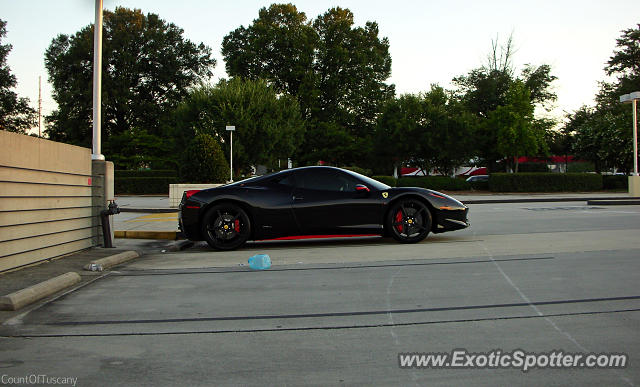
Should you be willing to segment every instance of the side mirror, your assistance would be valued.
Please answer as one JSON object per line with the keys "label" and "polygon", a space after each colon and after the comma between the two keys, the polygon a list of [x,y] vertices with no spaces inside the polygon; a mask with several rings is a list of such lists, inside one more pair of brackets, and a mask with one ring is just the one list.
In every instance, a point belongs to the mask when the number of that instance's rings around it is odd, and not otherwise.
{"label": "side mirror", "polygon": [[356,193],[357,192],[362,193],[366,193],[370,192],[370,189],[366,186],[362,184],[359,184],[355,186]]}

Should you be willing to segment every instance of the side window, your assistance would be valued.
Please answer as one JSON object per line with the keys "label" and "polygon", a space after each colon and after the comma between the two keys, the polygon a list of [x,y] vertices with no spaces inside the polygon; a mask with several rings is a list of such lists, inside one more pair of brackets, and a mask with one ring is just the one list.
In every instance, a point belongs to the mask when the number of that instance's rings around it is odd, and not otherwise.
{"label": "side window", "polygon": [[274,181],[275,183],[283,186],[292,187],[294,186],[294,181],[293,174],[288,174],[288,175],[281,177],[281,178]]}
{"label": "side window", "polygon": [[337,171],[331,170],[311,169],[299,173],[296,178],[296,186],[300,188],[325,191],[348,192],[355,191],[355,185],[359,183],[350,176]]}

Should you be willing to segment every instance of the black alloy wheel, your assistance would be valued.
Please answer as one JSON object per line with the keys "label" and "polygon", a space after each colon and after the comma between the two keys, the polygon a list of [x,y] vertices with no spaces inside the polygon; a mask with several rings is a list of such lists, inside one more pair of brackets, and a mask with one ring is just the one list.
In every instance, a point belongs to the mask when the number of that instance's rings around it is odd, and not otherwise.
{"label": "black alloy wheel", "polygon": [[431,229],[432,223],[432,219],[430,211],[424,203],[416,199],[402,199],[398,202],[393,204],[387,216],[387,220],[386,224],[393,238],[400,242],[407,243],[415,243],[420,241],[427,237]]}
{"label": "black alloy wheel", "polygon": [[202,233],[209,245],[214,248],[220,250],[231,250],[241,247],[248,239],[251,232],[251,226],[249,217],[243,209],[237,205],[230,203],[223,203],[214,206],[207,212],[203,220],[202,227]]}

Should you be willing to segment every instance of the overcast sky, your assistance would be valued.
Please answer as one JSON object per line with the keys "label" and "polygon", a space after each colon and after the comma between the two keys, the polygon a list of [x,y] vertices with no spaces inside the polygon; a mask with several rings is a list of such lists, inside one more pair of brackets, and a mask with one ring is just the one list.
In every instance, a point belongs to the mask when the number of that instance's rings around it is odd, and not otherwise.
{"label": "overcast sky", "polygon": [[[398,94],[426,91],[433,82],[449,88],[451,79],[485,63],[493,38],[504,42],[512,32],[517,51],[514,58],[518,72],[525,63],[551,65],[553,74],[560,78],[555,83],[558,100],[553,114],[559,117],[566,111],[572,111],[585,104],[592,104],[599,82],[605,79],[603,68],[615,49],[615,42],[623,29],[635,28],[640,21],[640,0],[538,0],[534,1],[498,0],[432,0],[418,1],[396,0],[305,0],[292,2],[311,19],[335,6],[348,8],[354,13],[356,25],[361,26],[367,21],[375,21],[379,24],[381,37],[389,37],[393,73],[389,81],[395,84]],[[38,90],[38,76],[42,76],[43,109],[45,114],[56,108],[44,64],[44,52],[57,34],[72,34],[94,21],[94,0],[0,0],[0,19],[6,20],[8,33],[2,42],[13,44],[7,63],[18,80],[17,94],[30,98],[32,107],[37,108]],[[240,25],[247,26],[256,18],[261,7],[267,7],[274,1],[240,0],[228,1],[196,0],[104,0],[104,8],[111,10],[118,6],[141,9],[144,13],[157,13],[162,18],[183,28],[185,37],[196,43],[202,42],[211,47],[218,62],[213,81],[226,77],[223,60],[220,54],[222,38]]]}

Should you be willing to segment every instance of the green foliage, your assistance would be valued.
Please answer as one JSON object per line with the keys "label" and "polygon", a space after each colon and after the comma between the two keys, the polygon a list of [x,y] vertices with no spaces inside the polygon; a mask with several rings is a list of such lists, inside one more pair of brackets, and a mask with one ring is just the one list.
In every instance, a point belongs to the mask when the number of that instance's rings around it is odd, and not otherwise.
{"label": "green foliage", "polygon": [[1,44],[2,39],[6,36],[6,22],[0,19],[0,130],[4,130],[12,132],[25,133],[36,124],[36,113],[29,105],[29,100],[26,98],[19,98],[16,93],[11,90],[17,85],[16,77],[12,74],[7,64],[7,57],[12,48],[11,44]]}
{"label": "green foliage", "polygon": [[470,184],[472,190],[479,191],[488,191],[489,189],[489,182],[487,181],[473,181],[468,183]]}
{"label": "green foliage", "polygon": [[170,151],[170,144],[158,136],[150,134],[145,129],[133,128],[131,130],[110,137],[108,142],[104,145],[103,150],[105,154],[109,155],[109,159],[114,162],[115,167],[121,169],[133,170],[143,168],[151,168],[155,169],[168,168],[177,168],[177,163]]}
{"label": "green foliage", "polygon": [[174,124],[170,131],[176,140],[176,152],[180,153],[194,136],[202,132],[223,141],[222,148],[225,156],[230,154],[230,132],[225,130],[226,125],[234,125],[236,129],[233,134],[233,168],[244,172],[252,165],[264,164],[269,165],[277,164],[278,159],[285,160],[292,155],[303,139],[304,129],[304,122],[301,117],[298,102],[288,95],[280,95],[263,80],[244,80],[240,78],[235,78],[229,81],[222,80],[215,86],[202,86],[192,91],[174,112],[173,118]]}
{"label": "green foliage", "polygon": [[[136,128],[144,129],[148,135],[157,137],[150,142],[160,139],[167,139],[161,129],[171,111],[187,93],[189,88],[211,76],[215,61],[211,56],[211,49],[201,44],[197,45],[183,37],[183,30],[172,23],[168,23],[155,14],[144,15],[141,11],[117,7],[114,12],[104,11],[103,43],[102,102],[102,130],[104,148],[116,153],[106,155],[117,160],[122,166],[134,167],[137,161],[130,159],[130,155],[120,151],[118,147],[109,145],[111,141],[122,143],[127,141],[128,135],[136,136]],[[53,96],[59,107],[47,118],[49,125],[47,132],[51,139],[90,148],[92,137],[93,26],[89,25],[72,35],[60,35],[53,39],[45,54],[45,63],[53,89]],[[162,158],[169,153],[161,146],[152,145],[151,149],[138,144],[144,153],[143,157]]]}
{"label": "green foliage", "polygon": [[166,177],[158,176],[152,177],[115,177],[114,182],[114,189],[116,195],[130,194],[134,195],[155,194],[162,194],[167,195],[169,192],[169,184],[178,184],[178,178],[174,176],[173,177],[165,176]]}
{"label": "green foliage", "polygon": [[305,13],[298,11],[295,5],[289,4],[273,4],[268,8],[261,8],[257,19],[247,28],[241,26],[224,37],[222,45],[222,54],[225,59],[226,72],[230,75],[255,80],[267,78],[278,93],[287,93],[293,96],[298,96],[303,109],[309,108],[306,95],[313,86],[314,76],[313,72],[314,50],[317,45],[318,35],[307,20]]}
{"label": "green foliage", "polygon": [[443,88],[433,84],[428,93],[416,95],[407,94],[388,101],[378,119],[374,137],[374,145],[377,159],[385,163],[398,166],[409,162],[429,172],[434,167],[444,174],[452,175],[455,168],[463,164],[472,154],[473,146],[472,128],[475,117],[464,110],[462,105],[449,97]]}
{"label": "green foliage", "polygon": [[178,177],[176,170],[119,170],[115,169],[114,172],[114,176],[116,179],[121,178],[150,177]]}
{"label": "green foliage", "polygon": [[616,175],[603,175],[603,188],[606,190],[621,190],[628,191],[628,176]]}
{"label": "green foliage", "polygon": [[395,187],[397,184],[397,180],[395,177],[391,176],[383,176],[379,175],[377,176],[372,176],[373,179],[378,181],[391,187]]}
{"label": "green foliage", "polygon": [[182,160],[180,172],[180,177],[181,181],[191,183],[225,183],[229,178],[229,166],[223,154],[219,143],[211,135],[204,133],[198,133],[192,140],[182,155]]}
{"label": "green foliage", "polygon": [[490,190],[494,192],[570,192],[593,191],[602,190],[603,186],[603,180],[601,175],[595,174],[587,174],[567,173],[563,174],[553,173],[494,173],[490,175],[489,186]]}
{"label": "green foliage", "polygon": [[435,190],[453,191],[470,190],[471,188],[470,184],[464,180],[443,176],[426,176],[424,177],[402,177],[398,178],[397,185],[399,187],[420,187]]}
{"label": "green foliage", "polygon": [[239,27],[224,38],[222,51],[228,75],[254,79],[265,79],[280,93],[287,93],[297,99],[307,127],[304,141],[297,149],[295,159],[303,164],[312,164],[321,159],[337,165],[347,165],[369,159],[372,145],[371,132],[383,102],[394,95],[394,86],[385,84],[391,73],[391,62],[388,39],[378,37],[379,32],[377,22],[367,22],[364,27],[354,27],[354,15],[347,9],[333,8],[311,21],[292,4],[274,4],[267,8],[262,8],[253,23],[247,27]]}
{"label": "green foliage", "polygon": [[497,42],[493,42],[493,49],[487,65],[473,70],[466,75],[454,78],[453,82],[457,89],[456,94],[469,111],[477,116],[474,138],[477,156],[485,161],[491,171],[497,170],[497,161],[516,154],[527,156],[538,156],[544,153],[546,146],[543,142],[544,132],[551,127],[550,123],[536,119],[533,113],[533,106],[548,107],[548,103],[557,99],[550,86],[557,78],[551,74],[551,67],[547,65],[534,66],[529,64],[522,70],[520,76],[516,78],[512,62],[513,50],[511,38],[498,54]]}
{"label": "green foliage", "polygon": [[572,135],[575,140],[573,150],[578,157],[594,163],[596,172],[617,168],[627,173],[631,171],[633,165],[632,116],[628,105],[619,104],[620,95],[636,91],[640,82],[640,23],[637,29],[627,29],[622,31],[622,35],[617,41],[616,49],[605,68],[607,75],[617,77],[616,81],[611,83],[602,82],[600,91],[596,97],[596,107],[585,106],[568,116],[564,130]]}
{"label": "green foliage", "polygon": [[632,168],[633,162],[633,146],[631,128],[631,113],[622,108],[626,105],[619,104],[601,105],[596,108],[583,107],[574,113],[566,124],[567,130],[572,130],[575,140],[573,147],[573,152],[579,158],[592,162],[595,167],[595,171],[599,173],[612,168],[619,168],[628,173]]}

